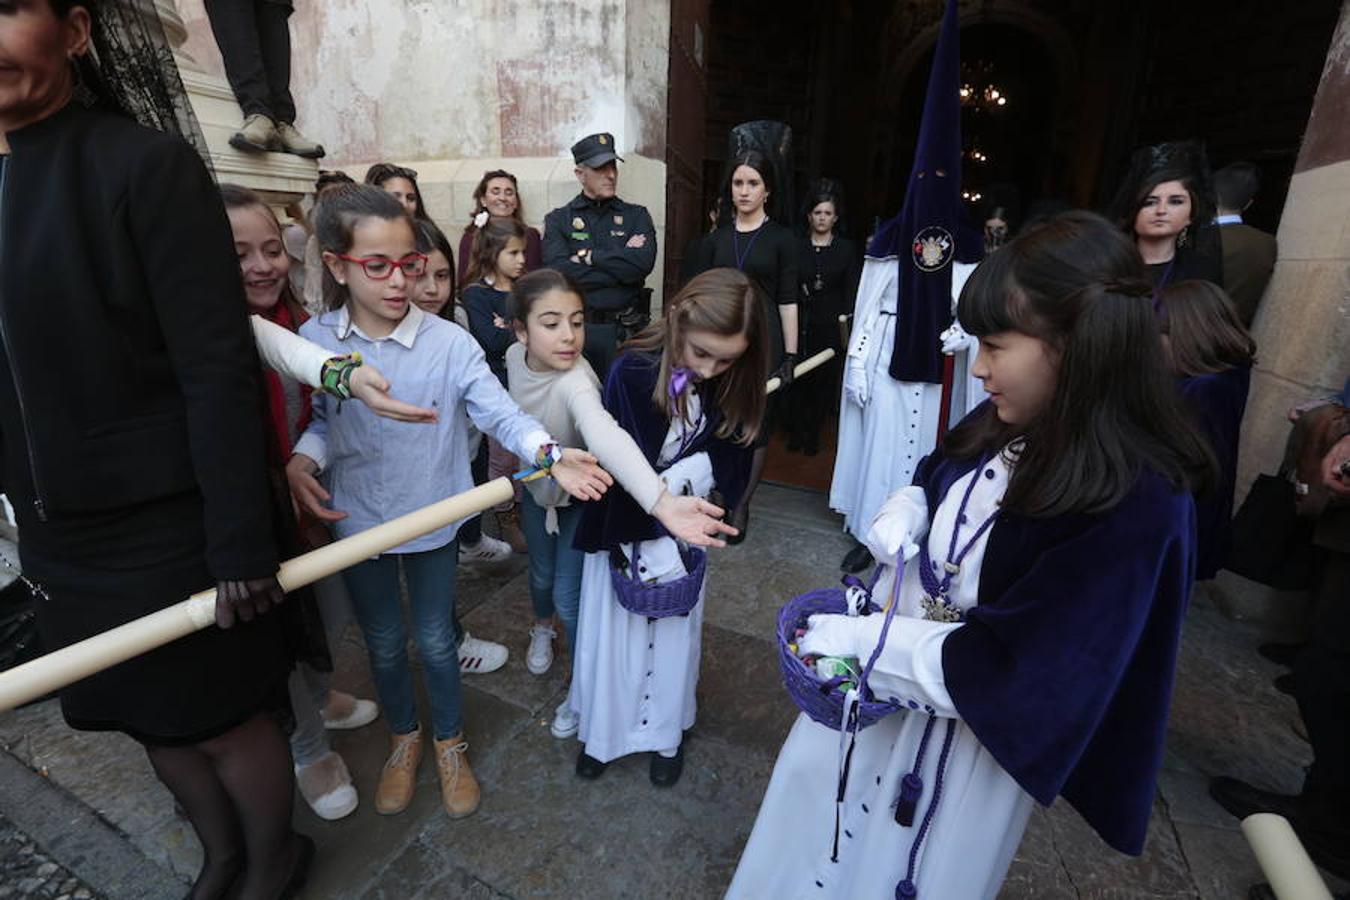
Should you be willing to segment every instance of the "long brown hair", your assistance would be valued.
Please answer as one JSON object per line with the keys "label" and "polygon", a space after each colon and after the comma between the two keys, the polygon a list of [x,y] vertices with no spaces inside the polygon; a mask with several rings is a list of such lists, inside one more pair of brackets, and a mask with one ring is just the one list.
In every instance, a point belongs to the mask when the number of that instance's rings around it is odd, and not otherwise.
{"label": "long brown hair", "polygon": [[947,435],[942,448],[949,457],[960,459],[998,451],[1016,440],[1019,448],[1003,507],[1030,517],[1106,512],[1126,498],[1145,468],[1160,474],[1176,488],[1200,493],[1213,483],[1216,470],[1213,454],[1186,411],[1165,360],[1143,264],[1130,239],[1105,219],[1086,211],[1070,211],[1030,227],[979,265],[967,282],[959,299],[958,318],[967,332],[980,337],[1013,330],[1043,340],[1059,357],[1055,390],[1046,408],[1024,426],[1003,423],[989,403]]}
{"label": "long brown hair", "polygon": [[[248,188],[233,183],[221,183],[219,187],[222,203],[227,212],[234,209],[256,209],[263,213],[275,229],[278,240],[282,241],[284,251],[284,234],[280,223],[274,211],[259,194]],[[295,297],[288,276],[285,280],[278,302],[285,305],[297,327],[309,317],[302,305]],[[292,259],[291,265],[298,264]]]}
{"label": "long brown hair", "polygon": [[709,382],[713,404],[724,416],[715,436],[749,446],[762,428],[766,404],[765,386],[768,376],[767,336],[762,304],[757,288],[748,276],[733,268],[714,268],[695,277],[668,303],[664,316],[626,344],[623,349],[660,354],[659,372],[651,400],[666,417],[687,416],[685,393],[672,400],[669,391],[671,372],[683,357],[685,336],[689,331],[705,331],[721,336],[744,335],[748,349],[725,371]]}
{"label": "long brown hair", "polygon": [[470,253],[470,257],[461,291],[478,283],[487,276],[495,273],[497,258],[506,248],[511,238],[521,239],[523,247],[526,237],[525,226],[513,218],[503,217],[491,217],[486,225],[475,232]]}
{"label": "long brown hair", "polygon": [[1239,367],[1250,367],[1255,361],[1256,344],[1251,335],[1242,324],[1230,298],[1220,287],[1206,280],[1190,279],[1167,286],[1161,293],[1160,326],[1163,335],[1167,337],[1164,347],[1173,371],[1182,378],[1217,373]]}

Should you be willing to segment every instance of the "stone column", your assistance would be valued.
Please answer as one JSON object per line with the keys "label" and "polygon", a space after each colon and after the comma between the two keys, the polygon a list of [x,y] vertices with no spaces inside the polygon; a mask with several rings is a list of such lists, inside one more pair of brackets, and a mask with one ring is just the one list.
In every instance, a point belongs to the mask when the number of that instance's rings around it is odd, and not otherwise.
{"label": "stone column", "polygon": [[[1301,402],[1338,393],[1350,372],[1350,127],[1350,10],[1347,3],[1333,36],[1278,231],[1278,260],[1253,328],[1259,354],[1244,420],[1238,476],[1239,501],[1257,474],[1277,470],[1289,431],[1287,409]],[[1225,610],[1238,617],[1287,622],[1302,616],[1301,604],[1226,572],[1215,583]]]}
{"label": "stone column", "polygon": [[242,114],[225,79],[207,72],[184,48],[188,33],[175,0],[153,0],[178,64],[181,76],[204,135],[216,177],[219,182],[239,184],[259,192],[277,207],[283,207],[310,192],[317,176],[318,166],[314,161],[279,153],[243,153],[230,146],[229,139],[242,123]]}

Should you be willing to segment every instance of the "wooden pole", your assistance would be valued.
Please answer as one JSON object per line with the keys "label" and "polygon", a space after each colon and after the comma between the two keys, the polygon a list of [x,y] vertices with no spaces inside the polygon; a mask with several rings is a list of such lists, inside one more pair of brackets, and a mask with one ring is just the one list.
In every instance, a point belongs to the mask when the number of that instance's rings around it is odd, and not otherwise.
{"label": "wooden pole", "polygon": [[1266,878],[1278,900],[1333,900],[1330,892],[1287,819],[1275,814],[1259,813],[1248,816],[1241,823],[1241,830],[1248,841]]}
{"label": "wooden pole", "polygon": [[[216,588],[196,593],[186,600],[45,655],[0,674],[0,714],[81,679],[214,624]],[[512,478],[502,477],[282,563],[276,576],[282,588],[288,592],[317,581],[399,545],[510,500],[513,495]],[[829,348],[798,364],[793,371],[798,378],[832,358],[834,351]],[[768,394],[778,389],[779,378],[771,378],[766,387]]]}

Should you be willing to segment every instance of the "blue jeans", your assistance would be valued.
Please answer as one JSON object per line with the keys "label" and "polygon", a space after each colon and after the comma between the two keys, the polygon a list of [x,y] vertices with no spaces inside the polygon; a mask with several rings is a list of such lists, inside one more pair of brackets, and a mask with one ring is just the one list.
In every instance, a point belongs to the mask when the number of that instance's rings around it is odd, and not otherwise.
{"label": "blue jeans", "polygon": [[463,731],[462,703],[456,632],[453,625],[458,547],[457,540],[439,549],[417,553],[387,554],[354,565],[344,572],[354,610],[366,643],[374,682],[389,726],[396,735],[415,731],[419,722],[407,649],[408,636],[399,595],[398,570],[402,566],[410,597],[412,624],[432,713],[434,737],[442,741]]}
{"label": "blue jeans", "polygon": [[537,503],[527,488],[521,504],[521,522],[528,544],[530,594],[536,617],[542,620],[556,613],[565,628],[569,653],[574,649],[578,616],[584,553],[573,547],[573,540],[581,517],[582,507],[577,503],[557,508],[558,535],[548,534],[545,529],[546,510]]}

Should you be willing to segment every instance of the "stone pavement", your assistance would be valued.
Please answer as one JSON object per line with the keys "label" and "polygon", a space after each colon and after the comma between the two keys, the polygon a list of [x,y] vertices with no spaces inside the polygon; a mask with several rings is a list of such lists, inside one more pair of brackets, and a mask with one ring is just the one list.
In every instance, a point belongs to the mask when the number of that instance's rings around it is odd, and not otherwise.
{"label": "stone pavement", "polygon": [[[658,791],[647,782],[645,758],[619,761],[596,783],[581,782],[572,772],[577,744],[551,738],[547,724],[565,689],[562,664],[543,678],[527,674],[522,659],[530,613],[523,559],[460,577],[460,596],[465,624],[477,636],[509,642],[513,656],[504,671],[464,680],[471,756],[485,793],[480,813],[453,823],[440,810],[434,767],[424,760],[414,805],[400,817],[378,817],[369,802],[388,741],[381,724],[334,736],[362,791],[362,808],[344,821],[324,824],[300,805],[299,827],[316,838],[320,849],[306,898],[511,897],[716,898],[727,885],[794,710],[782,689],[770,640],[775,612],[784,599],[805,589],[832,583],[848,544],[819,494],[765,484],[758,494],[746,544],[715,553],[710,570],[698,723],[688,737],[686,774],[674,790]],[[1203,590],[1197,592],[1187,626],[1163,772],[1145,856],[1135,860],[1112,852],[1063,802],[1035,813],[1001,896],[1005,898],[1240,898],[1260,874],[1234,821],[1207,797],[1207,778],[1225,772],[1277,789],[1296,790],[1310,751],[1290,728],[1295,705],[1269,686],[1276,669],[1255,655],[1256,629],[1221,617]],[[0,717],[0,812],[78,878],[110,898],[179,897],[200,859],[196,841],[133,742],[116,735],[74,733],[50,701]],[[373,697],[360,639],[352,632],[339,650],[339,686]]]}

